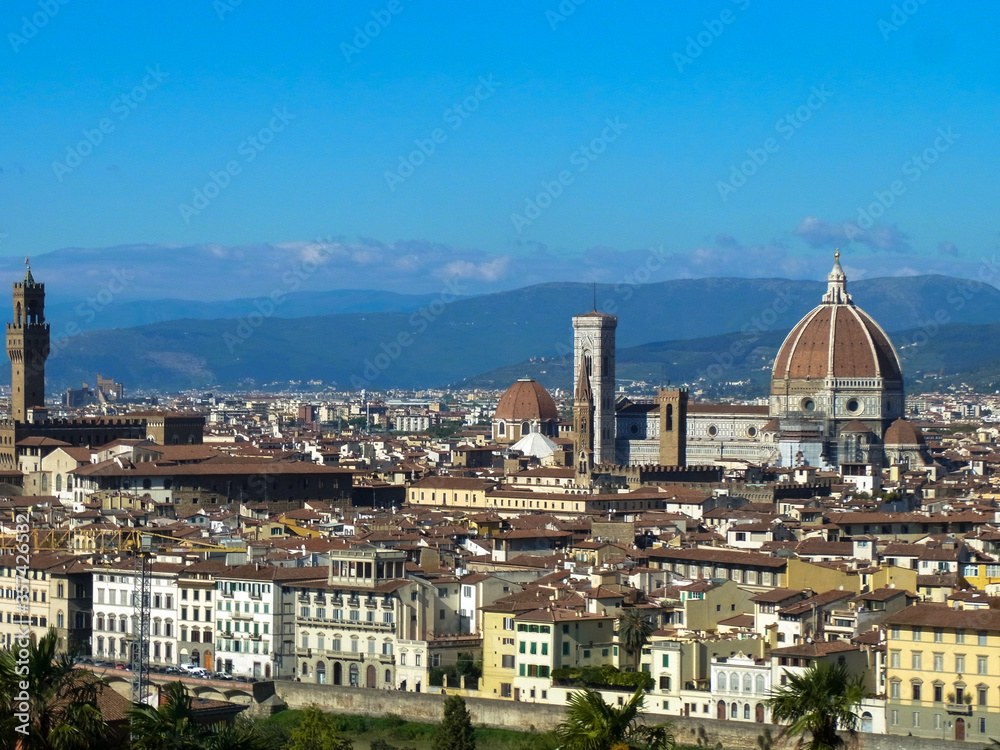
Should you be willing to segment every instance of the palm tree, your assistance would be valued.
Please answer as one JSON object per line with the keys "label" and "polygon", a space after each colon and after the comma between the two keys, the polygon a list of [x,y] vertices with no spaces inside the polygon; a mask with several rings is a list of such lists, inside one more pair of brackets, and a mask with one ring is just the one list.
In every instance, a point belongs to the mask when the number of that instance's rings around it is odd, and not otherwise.
{"label": "palm tree", "polygon": [[[17,747],[27,750],[93,750],[97,748],[107,748],[112,735],[97,706],[97,696],[106,685],[89,671],[78,669],[71,654],[57,653],[58,636],[54,629],[50,629],[45,635],[23,648],[17,642],[11,647],[0,652],[0,747],[4,750]],[[27,726],[16,714],[28,714]]]}
{"label": "palm tree", "polygon": [[132,750],[201,750],[205,745],[209,732],[205,727],[194,720],[190,697],[185,686],[178,681],[170,684],[165,688],[166,700],[157,708],[144,704],[133,704],[133,708],[129,711],[130,729],[133,738]]}
{"label": "palm tree", "polygon": [[649,641],[653,631],[653,627],[645,613],[635,608],[623,610],[618,619],[618,639],[619,643],[629,655],[635,659],[635,669],[639,670],[642,650]]}
{"label": "palm tree", "polygon": [[644,699],[643,689],[639,688],[623,706],[611,706],[604,701],[600,694],[592,691],[573,692],[568,699],[566,720],[557,727],[556,734],[561,750],[672,750],[675,746],[670,723],[647,726],[639,723]]}
{"label": "palm tree", "polygon": [[[803,673],[793,674],[786,672],[787,683],[774,691],[766,702],[775,721],[788,723],[781,736],[798,735],[797,747],[812,750],[835,750],[845,745],[845,740],[838,733],[838,729],[854,737],[860,720],[856,710],[868,694],[863,682],[863,675],[850,673],[845,665],[817,662]],[[806,732],[810,735],[809,742],[805,741]]]}
{"label": "palm tree", "polygon": [[198,722],[192,709],[192,701],[186,687],[181,682],[173,682],[164,689],[165,699],[159,709],[143,704],[134,704],[129,713],[132,741],[131,750],[267,750],[281,745],[275,732],[270,732],[251,719],[238,717],[233,724],[219,723],[209,727]]}

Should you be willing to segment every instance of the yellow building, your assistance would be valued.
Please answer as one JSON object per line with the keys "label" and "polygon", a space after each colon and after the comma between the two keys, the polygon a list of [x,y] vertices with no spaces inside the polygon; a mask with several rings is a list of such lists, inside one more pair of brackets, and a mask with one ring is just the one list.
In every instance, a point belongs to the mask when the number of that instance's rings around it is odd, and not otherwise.
{"label": "yellow building", "polygon": [[961,578],[965,580],[967,584],[982,591],[986,591],[988,586],[996,587],[1000,582],[1000,564],[980,562],[967,562],[960,565],[960,572]]}
{"label": "yellow building", "polygon": [[887,729],[889,733],[943,739],[974,740],[982,744],[1000,732],[1000,609],[955,609],[943,604],[922,603],[904,609],[887,617]]}
{"label": "yellow building", "polygon": [[552,672],[557,669],[584,667],[618,666],[619,647],[615,642],[615,617],[572,609],[547,606],[516,616],[515,621],[517,648],[515,661],[516,669],[513,686],[515,700],[565,702],[567,692],[566,687],[553,692]]}

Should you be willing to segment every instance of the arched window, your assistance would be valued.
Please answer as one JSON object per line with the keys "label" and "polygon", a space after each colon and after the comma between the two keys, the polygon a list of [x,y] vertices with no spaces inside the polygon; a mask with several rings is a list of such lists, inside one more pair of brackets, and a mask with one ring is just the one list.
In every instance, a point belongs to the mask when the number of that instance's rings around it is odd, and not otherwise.
{"label": "arched window", "polygon": [[97,653],[103,656],[104,650],[104,637],[100,635],[97,639]]}
{"label": "arched window", "polygon": [[120,632],[124,633],[128,632],[127,627],[127,619],[125,615],[120,616]]}
{"label": "arched window", "polygon": [[743,719],[749,720],[751,709],[749,703],[744,705],[743,714]]}
{"label": "arched window", "polygon": [[765,679],[763,675],[757,675],[756,680],[756,693],[760,694],[764,694],[765,690]]}
{"label": "arched window", "polygon": [[391,683],[391,672],[388,668],[385,671],[385,677],[384,681],[386,685],[392,684]]}
{"label": "arched window", "polygon": [[735,701],[731,704],[730,717],[733,718],[738,718],[738,705]]}
{"label": "arched window", "polygon": [[750,674],[745,674],[743,678],[743,692],[751,692],[752,688],[752,678]]}
{"label": "arched window", "polygon": [[524,422],[521,427],[521,432],[522,436],[529,434],[530,430],[530,422]]}
{"label": "arched window", "polygon": [[97,618],[97,630],[101,631],[105,630],[105,618],[103,614],[98,614],[96,620]]}
{"label": "arched window", "polygon": [[666,431],[673,431],[673,404],[666,404],[666,414],[665,427]]}
{"label": "arched window", "polygon": [[62,475],[56,473],[55,480],[55,490],[57,493],[62,491]]}
{"label": "arched window", "polygon": [[359,668],[356,663],[352,663],[349,670],[349,684],[352,686],[359,686]]}
{"label": "arched window", "polygon": [[718,672],[718,688],[721,692],[727,690],[727,683],[726,674],[722,672]]}

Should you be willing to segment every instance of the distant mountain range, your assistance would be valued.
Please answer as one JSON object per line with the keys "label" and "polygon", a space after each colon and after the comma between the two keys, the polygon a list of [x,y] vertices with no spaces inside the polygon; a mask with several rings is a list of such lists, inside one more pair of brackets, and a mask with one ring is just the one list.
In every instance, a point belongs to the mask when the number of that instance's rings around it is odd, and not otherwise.
{"label": "distant mountain range", "polygon": [[[114,315],[104,311],[91,322],[80,302],[49,305],[54,345],[48,368],[50,389],[59,390],[93,379],[97,372],[117,378],[130,392],[142,388],[165,390],[260,385],[273,382],[320,380],[341,388],[405,388],[464,384],[503,387],[522,375],[535,376],[551,388],[569,388],[572,339],[571,317],[594,307],[595,289],[588,284],[554,283],[475,297],[394,294],[382,292],[293,292],[272,308],[264,297],[209,303],[171,300],[113,301]],[[639,286],[596,286],[597,309],[618,315],[619,375],[623,381],[694,383],[700,378],[716,392],[733,390],[756,396],[765,391],[771,359],[786,332],[821,299],[825,283],[776,279],[707,278],[671,281]],[[855,301],[892,334],[908,378],[923,378],[927,372],[988,382],[1000,364],[989,343],[1000,333],[1000,290],[948,276],[866,279],[849,285]],[[112,317],[118,327],[85,331],[87,322],[107,326]]]}

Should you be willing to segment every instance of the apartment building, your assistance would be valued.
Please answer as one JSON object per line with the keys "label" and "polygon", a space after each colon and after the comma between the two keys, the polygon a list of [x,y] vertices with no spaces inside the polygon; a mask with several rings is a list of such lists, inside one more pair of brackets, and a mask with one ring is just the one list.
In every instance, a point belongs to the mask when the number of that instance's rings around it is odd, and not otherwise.
{"label": "apartment building", "polygon": [[1000,609],[956,609],[944,604],[920,603],[887,616],[887,729],[889,733],[944,739],[986,741],[1000,731]]}
{"label": "apartment building", "polygon": [[[93,618],[92,655],[97,659],[127,663],[131,659],[134,636],[136,565],[134,558],[104,566],[91,568],[93,597]],[[150,596],[150,635],[149,654],[150,664],[163,666],[176,665],[178,653],[178,617],[177,580],[183,564],[151,562],[149,566]]]}
{"label": "apartment building", "polygon": [[290,678],[295,676],[294,640],[295,632],[295,584],[310,580],[321,580],[329,573],[325,567],[276,567],[254,563],[227,568],[216,575],[214,596],[216,633],[215,656],[216,668],[232,674],[262,678]]}
{"label": "apartment building", "polygon": [[434,586],[426,582],[406,579],[406,552],[367,546],[330,552],[330,565],[323,578],[297,582],[288,586],[294,597],[294,675],[303,682],[401,690],[419,692],[427,688],[428,640],[437,605]]}
{"label": "apartment building", "polygon": [[26,566],[14,555],[0,556],[0,646],[10,646],[14,636],[20,633],[22,626],[26,626],[33,637],[37,638],[45,634],[49,628],[56,628],[59,650],[73,648],[84,654],[89,653],[91,629],[91,578],[88,566],[76,556],[53,552],[33,552]]}

